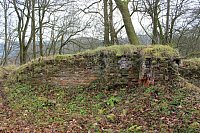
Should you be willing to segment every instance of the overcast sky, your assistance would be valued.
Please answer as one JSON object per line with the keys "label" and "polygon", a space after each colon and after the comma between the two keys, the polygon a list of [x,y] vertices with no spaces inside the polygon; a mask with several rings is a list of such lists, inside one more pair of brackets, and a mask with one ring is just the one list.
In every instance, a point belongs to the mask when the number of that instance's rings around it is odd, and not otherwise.
{"label": "overcast sky", "polygon": [[[89,36],[102,39],[103,37],[103,17],[102,19],[99,15],[93,14],[92,14],[95,19],[96,16],[96,20],[91,23],[91,29],[88,29],[80,34],[80,36]],[[132,17],[132,21],[137,34],[145,34],[140,24],[139,23],[140,18],[141,20],[141,15],[138,13],[134,13],[134,14]],[[114,18],[114,22],[116,30],[117,29],[123,24],[121,14],[118,12],[120,11],[115,11]],[[78,9],[79,8],[82,8],[86,7],[96,0],[83,0],[81,1],[77,1],[77,2],[79,5]],[[103,8],[102,3],[100,4],[96,4],[93,6],[92,6],[90,10],[92,11],[96,11],[101,12],[102,16],[103,14]],[[11,28],[15,27],[17,24],[16,14],[12,11],[9,12],[13,12],[12,15],[11,20],[12,18]],[[152,21],[147,18],[143,19],[142,23],[145,28],[147,28],[147,27],[151,22]],[[91,14],[83,16],[83,12],[80,16],[83,23],[89,19]],[[0,12],[1,21],[0,22],[0,27],[1,25],[0,31],[4,30],[3,29],[2,27],[3,23],[3,19],[2,16],[3,16],[2,12]],[[125,37],[126,36],[125,31],[125,29],[122,30],[121,35]],[[46,37],[48,38],[48,36],[50,32],[51,31],[47,30],[45,32]],[[63,13],[58,13],[57,16],[63,15]],[[196,6],[200,6],[198,5],[188,5],[192,7]],[[96,21],[99,21],[99,23],[96,23]],[[77,8],[76,4],[74,7],[76,7]],[[0,40],[1,43],[3,41],[1,40]],[[195,0],[193,1],[197,1],[199,0]],[[163,21],[165,21],[164,19]],[[1,36],[2,38],[2,35]]]}

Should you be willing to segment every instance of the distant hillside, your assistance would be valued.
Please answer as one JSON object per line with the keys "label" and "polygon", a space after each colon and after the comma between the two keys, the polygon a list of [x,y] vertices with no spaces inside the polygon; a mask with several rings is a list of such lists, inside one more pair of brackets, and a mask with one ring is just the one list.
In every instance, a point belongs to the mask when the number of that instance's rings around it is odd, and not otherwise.
{"label": "distant hillside", "polygon": [[[83,51],[89,49],[94,49],[100,46],[103,46],[103,40],[100,40],[96,38],[88,37],[77,37],[79,38],[74,38],[70,40],[69,41],[64,48],[64,53],[73,53]],[[149,36],[145,35],[138,35],[139,39],[142,45],[143,44],[150,44],[151,42],[151,40]],[[12,51],[10,57],[16,57],[16,56],[19,51],[19,44],[17,43],[15,43],[11,51]],[[119,38],[119,43],[122,44],[127,44],[129,43],[127,38]],[[3,55],[4,45],[5,44],[1,42],[0,45],[0,56]],[[46,48],[47,49],[49,46],[48,47],[49,42],[45,42],[44,45],[44,53]],[[38,45],[40,44],[38,43],[37,43]],[[32,47],[29,48],[32,49]]]}
{"label": "distant hillside", "polygon": [[69,42],[64,46],[63,51],[63,53],[67,53],[66,54],[79,52],[89,49],[94,49],[100,46],[103,46],[103,41],[95,38],[89,37],[78,37],[80,38],[76,38],[69,40]]}

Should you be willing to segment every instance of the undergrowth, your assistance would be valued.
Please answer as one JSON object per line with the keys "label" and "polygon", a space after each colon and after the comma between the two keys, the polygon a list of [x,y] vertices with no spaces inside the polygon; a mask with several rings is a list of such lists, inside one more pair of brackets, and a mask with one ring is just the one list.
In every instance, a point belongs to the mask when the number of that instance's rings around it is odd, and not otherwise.
{"label": "undergrowth", "polygon": [[[105,89],[89,89],[80,87],[76,88],[54,88],[46,86],[39,86],[34,88],[28,85],[17,84],[5,89],[8,99],[10,107],[15,114],[2,122],[9,124],[8,130],[17,130],[20,125],[20,129],[26,129],[31,132],[33,128],[38,131],[47,130],[53,130],[63,132],[69,131],[80,132],[199,132],[200,110],[200,103],[199,92],[194,92],[185,88],[178,88],[170,89],[163,86],[158,87],[140,88],[134,88],[130,89],[122,88],[114,88],[109,90]],[[0,113],[0,117],[1,119],[4,113]],[[17,127],[13,125],[18,125]]]}

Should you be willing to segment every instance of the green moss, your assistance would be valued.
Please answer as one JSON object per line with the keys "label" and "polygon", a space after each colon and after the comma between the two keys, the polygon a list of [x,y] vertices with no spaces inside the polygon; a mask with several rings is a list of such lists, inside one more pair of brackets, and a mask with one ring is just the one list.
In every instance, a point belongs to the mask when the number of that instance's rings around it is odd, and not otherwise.
{"label": "green moss", "polygon": [[68,60],[73,59],[73,55],[71,54],[67,54],[63,55],[57,55],[55,56],[55,60]]}
{"label": "green moss", "polygon": [[104,47],[100,47],[94,50],[89,50],[79,53],[81,55],[94,55],[100,53],[109,54],[111,53],[116,55],[117,56],[121,56],[125,54],[134,54],[132,53],[137,52],[144,48],[146,46],[139,45],[141,46],[129,45],[111,45],[113,46]]}
{"label": "green moss", "polygon": [[190,58],[192,59],[183,60],[183,64],[189,67],[189,68],[196,69],[200,68],[200,58]]}
{"label": "green moss", "polygon": [[179,52],[171,47],[167,45],[151,45],[153,46],[146,47],[143,51],[144,56],[156,58],[168,58],[175,57],[179,57]]}
{"label": "green moss", "polygon": [[142,132],[142,126],[134,125],[132,126],[128,129],[130,132],[138,133]]}
{"label": "green moss", "polygon": [[194,52],[193,52],[188,55],[187,54],[187,58],[200,58],[200,52],[196,52],[198,51]]}
{"label": "green moss", "polygon": [[8,65],[10,66],[0,67],[0,78],[2,78],[7,74],[8,74],[12,71],[14,71],[17,67],[14,65]]}
{"label": "green moss", "polygon": [[106,55],[112,55],[111,60],[115,60],[114,57],[115,56],[129,55],[133,57],[133,58],[137,57],[134,55],[139,54],[144,57],[159,58],[170,58],[179,56],[179,54],[176,50],[171,47],[167,45],[155,45],[147,46],[141,45],[137,46],[133,45],[127,45],[129,44],[125,45],[114,45],[106,47],[100,47],[96,49],[92,50],[88,50],[84,52],[79,53],[75,55],[73,54],[59,55],[42,58],[39,58],[35,60],[33,60],[19,67],[14,73],[15,74],[10,76],[13,77],[13,78],[23,73],[24,72],[29,71],[33,68],[42,67],[42,68],[46,65],[45,61],[49,60],[53,60],[57,61],[57,63],[62,60],[66,60],[68,64],[74,65],[78,62],[84,62],[85,58],[87,58],[86,60],[88,59],[87,56],[91,57],[92,56],[96,57],[94,58],[90,58],[91,62],[93,62],[94,63],[99,61],[99,55],[102,53]]}
{"label": "green moss", "polygon": [[196,129],[200,127],[200,124],[198,122],[195,122],[191,123],[189,127],[192,129]]}
{"label": "green moss", "polygon": [[27,63],[20,66],[16,69],[17,74],[18,73],[22,72],[25,68],[33,66],[36,66],[44,64],[44,59],[42,58],[36,58],[38,59],[34,59],[28,62]]}
{"label": "green moss", "polygon": [[[81,52],[75,55],[86,55],[90,56],[97,55],[100,53],[109,54],[113,54],[117,56],[120,56],[128,54],[130,55],[135,53],[139,53],[145,55],[143,56],[148,56],[158,58],[166,57],[167,58],[174,57],[178,57],[179,55],[178,51],[167,45],[155,45],[147,46],[141,45],[137,46],[133,45],[128,45],[114,45],[106,47],[98,47],[97,49],[91,50],[87,50],[83,52]],[[41,64],[45,59],[41,58],[37,58],[39,59],[33,60],[19,67],[17,70],[18,71],[22,70],[27,67],[34,64],[35,65]],[[52,58],[52,57],[49,59],[62,60],[71,60],[75,59],[74,54],[67,54],[63,55],[56,55],[56,56]]]}
{"label": "green moss", "polygon": [[39,58],[32,60],[29,62],[18,67],[15,67],[15,68],[9,75],[7,79],[8,82],[15,82],[17,78],[19,79],[23,78],[23,74],[22,73],[28,68],[36,67],[44,65],[44,61],[43,58]]}
{"label": "green moss", "polygon": [[140,53],[144,55],[145,57],[160,58],[165,58],[178,57],[179,55],[178,51],[174,49],[168,45],[157,45],[145,46],[141,45],[137,46],[133,45],[112,45],[114,46],[104,47],[100,47],[94,50],[88,50],[84,52],[78,53],[81,55],[93,55],[97,54],[101,52],[105,54],[113,53],[114,54],[117,56],[121,56],[125,54],[131,54],[129,55],[136,53]]}

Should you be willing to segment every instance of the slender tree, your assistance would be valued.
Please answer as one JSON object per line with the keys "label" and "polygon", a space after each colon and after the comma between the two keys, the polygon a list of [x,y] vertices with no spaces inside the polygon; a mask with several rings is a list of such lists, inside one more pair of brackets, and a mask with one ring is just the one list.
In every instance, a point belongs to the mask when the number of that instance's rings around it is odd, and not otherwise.
{"label": "slender tree", "polygon": [[167,0],[167,6],[166,19],[166,24],[165,28],[166,26],[165,31],[165,35],[163,36],[165,36],[163,44],[164,43],[165,44],[170,42],[169,37],[169,26],[170,12],[170,4],[171,0]]}
{"label": "slender tree", "polygon": [[131,18],[128,7],[129,0],[115,0],[115,2],[122,16],[124,24],[128,38],[130,43],[134,45],[138,45],[140,44],[134,28]]}
{"label": "slender tree", "polygon": [[5,0],[1,1],[0,0],[0,5],[1,5],[3,9],[4,23],[4,60],[2,64],[5,65],[7,65],[8,57],[8,16],[9,2],[8,2]]}
{"label": "slender tree", "polygon": [[32,31],[31,29],[32,33],[30,34],[32,34],[33,42],[33,58],[36,59],[36,32],[35,19],[35,2],[36,4],[35,0],[30,1],[32,2],[32,13],[31,24],[32,28],[31,26]]}
{"label": "slender tree", "polygon": [[158,17],[158,10],[159,6],[158,8],[159,4],[159,1],[161,0],[153,0],[153,9],[151,10],[153,10],[152,14],[153,12],[152,16],[153,26],[153,35],[152,44],[154,44],[159,43],[158,34],[158,20],[159,22]]}
{"label": "slender tree", "polygon": [[105,45],[109,45],[110,41],[109,43],[109,22],[108,7],[108,0],[103,0],[104,6],[104,43]]}
{"label": "slender tree", "polygon": [[22,64],[26,63],[27,59],[27,52],[32,40],[32,35],[29,35],[28,41],[26,41],[27,30],[28,30],[29,25],[31,17],[31,1],[29,0],[25,0],[25,2],[21,2],[19,1],[13,0],[13,3],[14,9],[17,15],[18,21],[17,29],[19,42],[20,48],[20,64]]}
{"label": "slender tree", "polygon": [[50,4],[50,0],[39,0],[37,1],[38,5],[38,16],[39,20],[38,18],[39,22],[38,21],[39,25],[39,44],[40,52],[40,56],[44,56],[43,49],[43,33],[44,23],[43,25],[44,21],[45,15],[47,11],[47,9]]}
{"label": "slender tree", "polygon": [[114,38],[116,37],[115,34],[115,30],[113,24],[113,1],[111,0],[109,0],[109,10],[110,8],[109,15],[109,20],[110,34],[110,39],[111,39],[110,43],[113,44],[114,44],[116,39]]}

